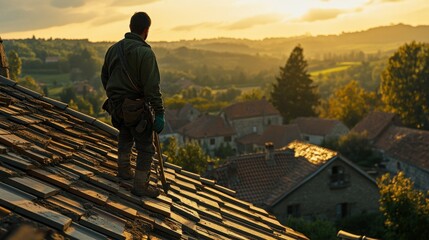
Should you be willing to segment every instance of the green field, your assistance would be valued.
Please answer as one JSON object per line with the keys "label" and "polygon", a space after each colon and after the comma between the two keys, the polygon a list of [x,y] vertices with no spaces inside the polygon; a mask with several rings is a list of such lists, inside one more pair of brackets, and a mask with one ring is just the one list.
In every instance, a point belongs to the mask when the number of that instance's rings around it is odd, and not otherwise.
{"label": "green field", "polygon": [[338,62],[335,67],[324,69],[316,71],[310,72],[310,75],[314,76],[330,74],[331,73],[344,71],[353,66],[356,66],[362,64],[359,62]]}

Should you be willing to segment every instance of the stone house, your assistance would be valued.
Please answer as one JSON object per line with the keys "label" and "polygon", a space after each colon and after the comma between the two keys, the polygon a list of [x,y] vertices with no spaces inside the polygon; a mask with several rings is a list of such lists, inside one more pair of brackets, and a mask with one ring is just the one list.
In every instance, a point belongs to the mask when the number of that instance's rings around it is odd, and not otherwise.
{"label": "stone house", "polygon": [[219,147],[229,145],[236,152],[236,147],[235,140],[236,132],[222,117],[206,114],[199,117],[193,121],[180,128],[179,131],[183,139],[183,142],[193,141],[197,141],[201,147],[205,150],[207,154],[213,156],[215,152]]}
{"label": "stone house", "polygon": [[373,112],[367,116],[352,129],[352,131],[361,132],[366,132],[368,139],[373,143],[373,148],[381,153],[383,157],[383,161],[380,165],[381,169],[396,175],[397,171],[403,171],[407,177],[411,179],[415,183],[415,187],[424,190],[429,190],[429,131],[414,129],[403,127],[395,114],[391,113]]}
{"label": "stone house", "polygon": [[312,144],[321,145],[325,140],[334,139],[347,134],[349,131],[348,127],[344,125],[341,121],[332,119],[326,119],[314,117],[298,117],[290,122],[294,124],[297,124],[300,130],[303,140],[308,142]]}
{"label": "stone house", "polygon": [[265,99],[255,100],[236,103],[229,106],[223,109],[220,114],[235,130],[238,138],[251,134],[261,134],[265,131],[268,126],[273,125],[282,125],[283,120],[280,114],[276,108],[270,103]]}
{"label": "stone house", "polygon": [[289,216],[335,220],[364,213],[378,211],[378,201],[379,197],[378,188],[374,179],[345,158],[336,152],[307,143],[295,141],[283,148],[274,150],[272,145],[267,144],[267,151],[262,153],[243,155],[229,159],[227,163],[212,172],[212,176],[218,183],[235,190],[238,197],[270,211],[282,222]]}

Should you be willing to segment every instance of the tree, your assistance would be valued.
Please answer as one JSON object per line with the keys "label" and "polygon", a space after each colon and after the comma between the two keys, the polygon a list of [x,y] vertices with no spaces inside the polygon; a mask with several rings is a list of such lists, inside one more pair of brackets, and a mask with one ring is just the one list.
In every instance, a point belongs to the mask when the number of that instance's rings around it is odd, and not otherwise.
{"label": "tree", "polygon": [[386,239],[397,239],[401,240],[410,239],[426,239],[429,235],[429,201],[428,194],[414,189],[413,183],[410,179],[406,178],[403,172],[400,172],[391,179],[389,174],[383,175],[378,181],[378,185],[380,189],[380,210],[383,214],[385,218],[385,226],[387,227],[388,235]]}
{"label": "tree", "polygon": [[375,164],[380,163],[381,159],[372,148],[369,140],[366,133],[360,133],[351,131],[349,134],[339,137],[337,145],[338,146],[337,150],[346,157],[353,162],[358,165],[362,167],[374,167]]}
{"label": "tree", "polygon": [[321,117],[341,120],[344,124],[351,128],[357,123],[372,110],[375,108],[376,102],[376,94],[372,92],[367,92],[359,86],[358,82],[353,80],[343,87],[336,89],[334,92],[329,98],[325,107],[321,113]]}
{"label": "tree", "polygon": [[280,67],[280,75],[276,77],[277,83],[273,84],[273,90],[271,93],[271,99],[272,103],[279,111],[282,115],[285,123],[300,116],[314,116],[316,107],[319,103],[319,97],[316,91],[316,87],[312,85],[313,81],[307,71],[307,62],[304,58],[303,54],[303,50],[299,45],[294,48],[284,67]]}
{"label": "tree", "polygon": [[40,93],[44,93],[43,89],[41,87],[36,81],[33,77],[29,76],[24,77],[26,78],[20,79],[19,78],[18,83],[23,86],[30,89]]}
{"label": "tree", "polygon": [[22,62],[17,52],[13,50],[11,51],[10,51],[8,55],[9,69],[10,78],[13,80],[17,81],[19,78],[21,74],[22,64]]}
{"label": "tree", "polygon": [[168,160],[174,164],[181,166],[185,170],[197,173],[202,173],[206,170],[208,161],[215,161],[211,157],[207,155],[201,147],[194,141],[188,142],[182,147],[178,146],[176,139],[174,137],[170,138],[166,147],[165,152],[169,157]]}
{"label": "tree", "polygon": [[404,124],[408,126],[428,130],[429,128],[429,44],[412,42],[413,43],[402,45],[396,53],[390,58],[386,68],[382,75],[381,92],[383,101],[387,106],[387,108],[400,116]]}

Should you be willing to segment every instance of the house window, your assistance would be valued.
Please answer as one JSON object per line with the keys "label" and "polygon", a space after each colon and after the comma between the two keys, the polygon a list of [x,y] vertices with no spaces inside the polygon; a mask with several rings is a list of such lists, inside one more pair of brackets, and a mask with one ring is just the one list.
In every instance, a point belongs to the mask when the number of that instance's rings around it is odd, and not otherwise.
{"label": "house window", "polygon": [[210,141],[210,145],[215,145],[216,141],[215,142],[215,138],[211,138]]}
{"label": "house window", "polygon": [[267,121],[267,125],[271,125],[271,119],[268,119]]}
{"label": "house window", "polygon": [[346,187],[350,185],[350,177],[345,172],[345,170],[343,166],[333,166],[331,170],[330,181],[330,183],[329,184],[331,189],[345,188]]}
{"label": "house window", "polygon": [[351,215],[351,204],[349,203],[340,203],[336,205],[336,215],[337,219],[341,219],[347,217]]}
{"label": "house window", "polygon": [[230,136],[225,136],[224,139],[225,142],[231,142],[232,141],[232,137]]}
{"label": "house window", "polygon": [[310,137],[305,135],[304,137],[303,135],[303,139],[306,141],[310,141]]}
{"label": "house window", "polygon": [[292,204],[287,206],[287,215],[290,216],[296,217],[300,217],[300,204]]}
{"label": "house window", "polygon": [[397,171],[401,171],[402,169],[401,163],[398,161],[396,163],[397,167]]}

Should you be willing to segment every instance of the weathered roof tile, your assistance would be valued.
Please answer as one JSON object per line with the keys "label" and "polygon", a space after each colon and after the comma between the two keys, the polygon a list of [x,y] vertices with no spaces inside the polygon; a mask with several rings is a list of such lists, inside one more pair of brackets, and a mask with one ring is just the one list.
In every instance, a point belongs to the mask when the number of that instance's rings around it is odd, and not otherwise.
{"label": "weathered roof tile", "polygon": [[25,176],[23,177],[13,177],[6,180],[5,182],[12,186],[13,186],[31,194],[32,194],[41,198],[46,198],[56,194],[61,190],[57,188],[43,182],[42,182],[30,177]]}

